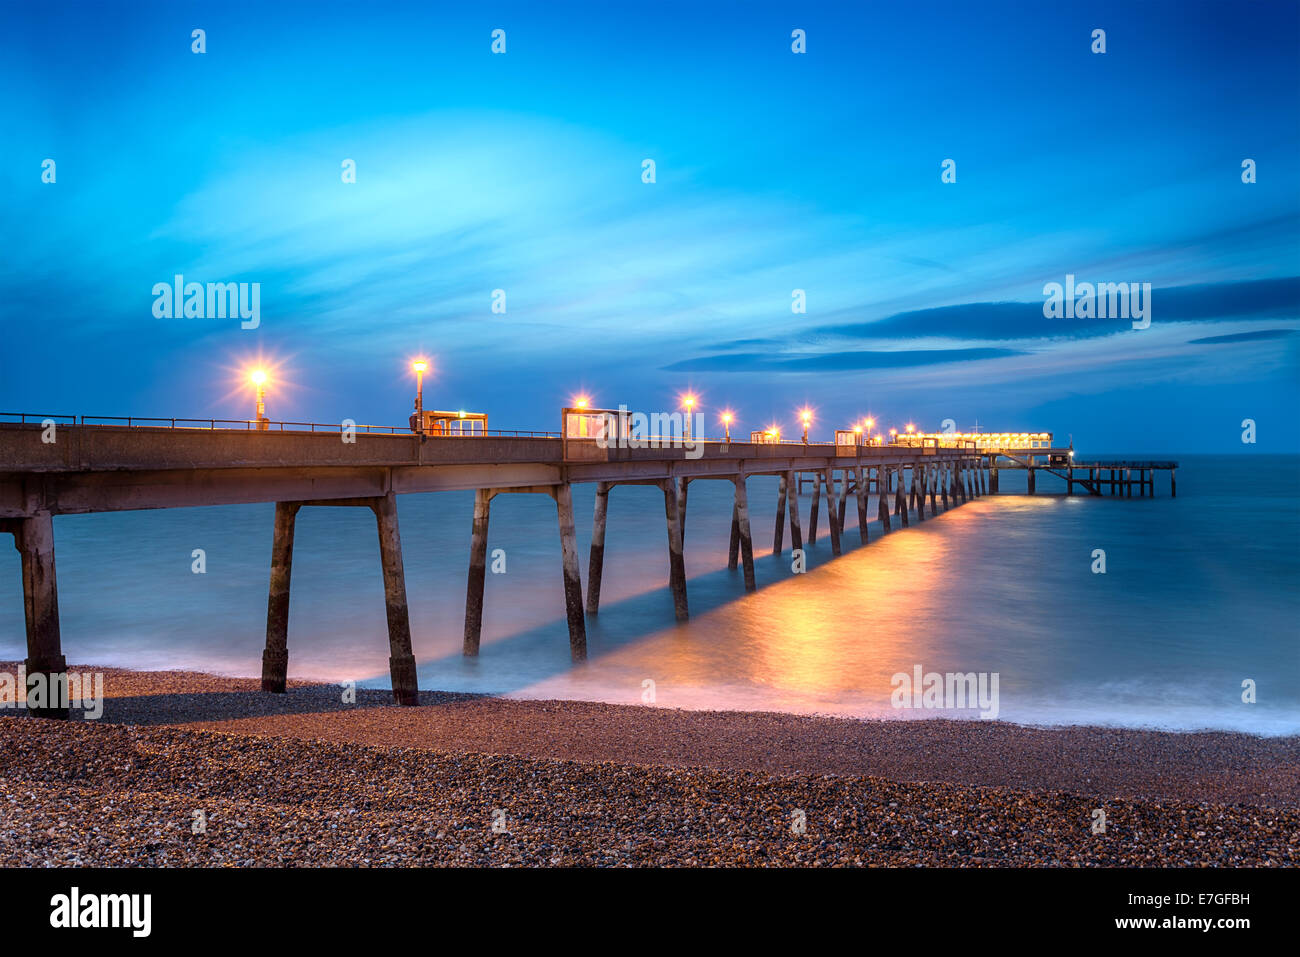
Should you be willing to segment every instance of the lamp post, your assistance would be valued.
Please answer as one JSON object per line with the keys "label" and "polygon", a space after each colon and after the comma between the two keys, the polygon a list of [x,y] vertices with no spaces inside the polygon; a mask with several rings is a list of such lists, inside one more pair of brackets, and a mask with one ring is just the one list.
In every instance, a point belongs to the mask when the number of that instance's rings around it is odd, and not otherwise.
{"label": "lamp post", "polygon": [[730,430],[730,425],[733,420],[733,415],[729,410],[722,413],[721,418],[725,428],[725,442],[729,445],[731,441]]}
{"label": "lamp post", "polygon": [[692,393],[688,393],[682,398],[681,403],[685,411],[685,418],[683,430],[683,438],[691,438],[691,420],[694,407],[696,403],[696,396]]}
{"label": "lamp post", "polygon": [[417,376],[417,385],[416,410],[417,414],[422,414],[422,389],[423,377],[428,368],[428,364],[426,360],[422,359],[418,359],[412,364],[412,368],[415,372]]}
{"label": "lamp post", "polygon": [[423,435],[425,431],[425,425],[423,417],[423,400],[422,395],[423,377],[429,366],[427,360],[421,357],[413,361],[411,367],[417,377],[417,394],[415,402],[415,410],[411,417],[410,424],[413,432]]}
{"label": "lamp post", "polygon": [[268,379],[266,371],[260,368],[251,371],[250,380],[254,384],[256,392],[256,414],[257,430],[264,431],[268,429],[268,421],[265,414],[265,387]]}
{"label": "lamp post", "polygon": [[804,408],[800,414],[803,430],[802,440],[803,444],[807,445],[809,441],[809,428],[812,417],[811,409]]}

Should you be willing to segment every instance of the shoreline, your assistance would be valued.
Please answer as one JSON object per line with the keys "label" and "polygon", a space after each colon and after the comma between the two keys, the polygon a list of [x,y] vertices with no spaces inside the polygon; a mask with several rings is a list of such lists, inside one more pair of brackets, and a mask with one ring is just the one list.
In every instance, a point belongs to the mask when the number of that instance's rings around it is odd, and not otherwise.
{"label": "shoreline", "polygon": [[[1227,802],[1300,807],[1300,736],[1269,736],[1217,730],[1183,731],[1086,725],[1042,726],[948,718],[871,719],[765,711],[712,711],[560,699],[525,699],[464,692],[420,691],[420,708],[397,707],[388,690],[356,689],[356,704],[344,703],[338,684],[300,679],[290,680],[285,695],[262,693],[259,680],[191,671],[142,671],[77,664],[69,671],[104,673],[104,715],[95,723],[215,731],[342,744],[395,746],[580,761],[614,761],[631,765],[809,774],[879,775],[904,782],[1065,789],[1104,796]],[[14,670],[18,663],[0,661],[0,671]],[[72,722],[87,720],[74,708]]]}
{"label": "shoreline", "polygon": [[[101,670],[106,674],[104,716],[99,720],[47,721],[14,710],[0,713],[0,864],[298,865],[305,864],[651,865],[1263,866],[1300,864],[1300,738],[1259,738],[1232,732],[1165,732],[1103,728],[1029,728],[997,722],[817,718],[766,712],[694,712],[648,706],[524,700],[422,691],[419,707],[398,708],[387,691],[357,691],[356,704],[343,704],[338,686],[293,681],[284,695],[263,694],[258,681],[193,673]],[[203,835],[190,830],[195,810],[206,815]],[[1107,832],[1092,833],[1098,808],[1106,815]],[[806,822],[804,834],[790,830],[796,811]],[[507,831],[493,832],[496,813],[505,814]]]}

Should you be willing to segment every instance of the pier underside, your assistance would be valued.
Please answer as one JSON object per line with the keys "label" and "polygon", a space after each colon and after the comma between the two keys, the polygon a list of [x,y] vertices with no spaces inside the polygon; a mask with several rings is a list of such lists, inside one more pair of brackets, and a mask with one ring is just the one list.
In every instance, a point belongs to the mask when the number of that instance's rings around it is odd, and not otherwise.
{"label": "pier underside", "polygon": [[[274,502],[276,507],[272,540],[262,690],[280,694],[288,681],[290,592],[296,515],[303,506],[366,507],[375,513],[386,606],[393,696],[398,705],[417,704],[416,664],[412,649],[396,499],[400,494],[457,490],[475,491],[464,621],[464,655],[476,656],[480,648],[491,501],[504,493],[546,494],[556,502],[566,614],[573,661],[586,659],[586,616],[599,614],[609,494],[619,485],[655,485],[663,492],[670,594],[677,621],[690,618],[684,558],[689,486],[700,480],[729,481],[734,489],[728,567],[742,567],[745,591],[755,591],[753,527],[747,479],[760,474],[779,478],[772,553],[782,554],[787,523],[794,563],[802,562],[801,486],[812,485],[806,542],[816,544],[824,501],[832,556],[842,554],[849,504],[856,509],[860,543],[868,541],[868,495],[875,492],[882,531],[889,534],[896,518],[903,528],[998,490],[1000,469],[1026,469],[1028,494],[1036,494],[1036,472],[1048,471],[1067,481],[1067,493],[1154,494],[1154,473],[1168,468],[1173,494],[1175,462],[1062,463],[1067,450],[1020,451],[785,443],[702,443],[690,458],[682,449],[600,448],[595,442],[541,438],[437,438],[415,435],[355,435],[350,442],[338,434],[66,426],[49,442],[40,426],[3,424],[0,433],[0,530],[11,533],[21,557],[27,637],[27,686],[38,714],[55,717],[67,715],[66,667],[59,631],[53,517],[60,514]],[[572,485],[597,485],[585,600],[577,553]]]}

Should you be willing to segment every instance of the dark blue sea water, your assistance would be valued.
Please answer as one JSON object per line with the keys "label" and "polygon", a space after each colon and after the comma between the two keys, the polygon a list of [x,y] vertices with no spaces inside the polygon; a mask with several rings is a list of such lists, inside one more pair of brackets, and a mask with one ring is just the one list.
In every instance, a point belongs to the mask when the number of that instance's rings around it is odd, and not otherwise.
{"label": "dark blue sea water", "polygon": [[[1002,491],[883,538],[873,520],[870,545],[860,548],[851,504],[843,558],[832,561],[825,521],[804,575],[791,574],[788,534],[783,557],[770,557],[776,479],[756,478],[749,485],[760,590],[746,596],[740,571],[726,570],[731,485],[699,481],[691,486],[685,545],[692,621],[676,625],[669,593],[662,494],[650,487],[618,487],[611,493],[602,610],[588,625],[591,659],[576,668],[569,661],[554,503],[542,495],[508,495],[494,500],[489,548],[506,550],[506,574],[488,575],[482,654],[475,660],[460,656],[472,493],[403,496],[399,505],[414,644],[422,688],[640,703],[651,680],[657,706],[812,712],[887,718],[932,717],[938,712],[891,707],[892,675],[914,671],[998,673],[1001,718],[1017,722],[1234,729],[1264,734],[1300,734],[1300,457],[1181,457],[1176,500],[1162,475],[1155,499],[1065,498],[1063,482],[1040,476],[1037,497],[1023,496],[1023,475],[1003,472]],[[264,635],[273,505],[58,517],[55,526],[64,647],[70,661],[151,669],[178,668],[258,675]],[[290,675],[387,686],[387,640],[375,524],[369,510],[315,508],[299,513],[290,622]],[[0,658],[25,654],[18,553],[0,550]],[[593,488],[575,490],[584,585]],[[190,571],[195,548],[206,550],[206,575]],[[1093,573],[1093,549],[1105,549],[1107,573]],[[1241,701],[1246,680],[1256,682],[1256,703]]]}

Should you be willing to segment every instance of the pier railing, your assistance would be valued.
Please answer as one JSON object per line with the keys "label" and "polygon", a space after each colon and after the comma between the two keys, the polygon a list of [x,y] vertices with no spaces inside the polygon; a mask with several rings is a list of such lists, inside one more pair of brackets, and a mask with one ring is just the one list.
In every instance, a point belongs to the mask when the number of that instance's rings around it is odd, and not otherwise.
{"label": "pier railing", "polygon": [[[47,420],[64,425],[138,428],[199,429],[203,430],[341,432],[349,428],[354,431],[377,434],[413,435],[409,426],[387,426],[363,424],[323,423],[283,421],[231,420],[227,419],[127,416],[50,415],[0,412],[0,422],[16,422],[20,424],[38,424]],[[468,437],[488,436],[509,437],[558,438],[560,433],[534,430],[486,430],[463,436]]]}

